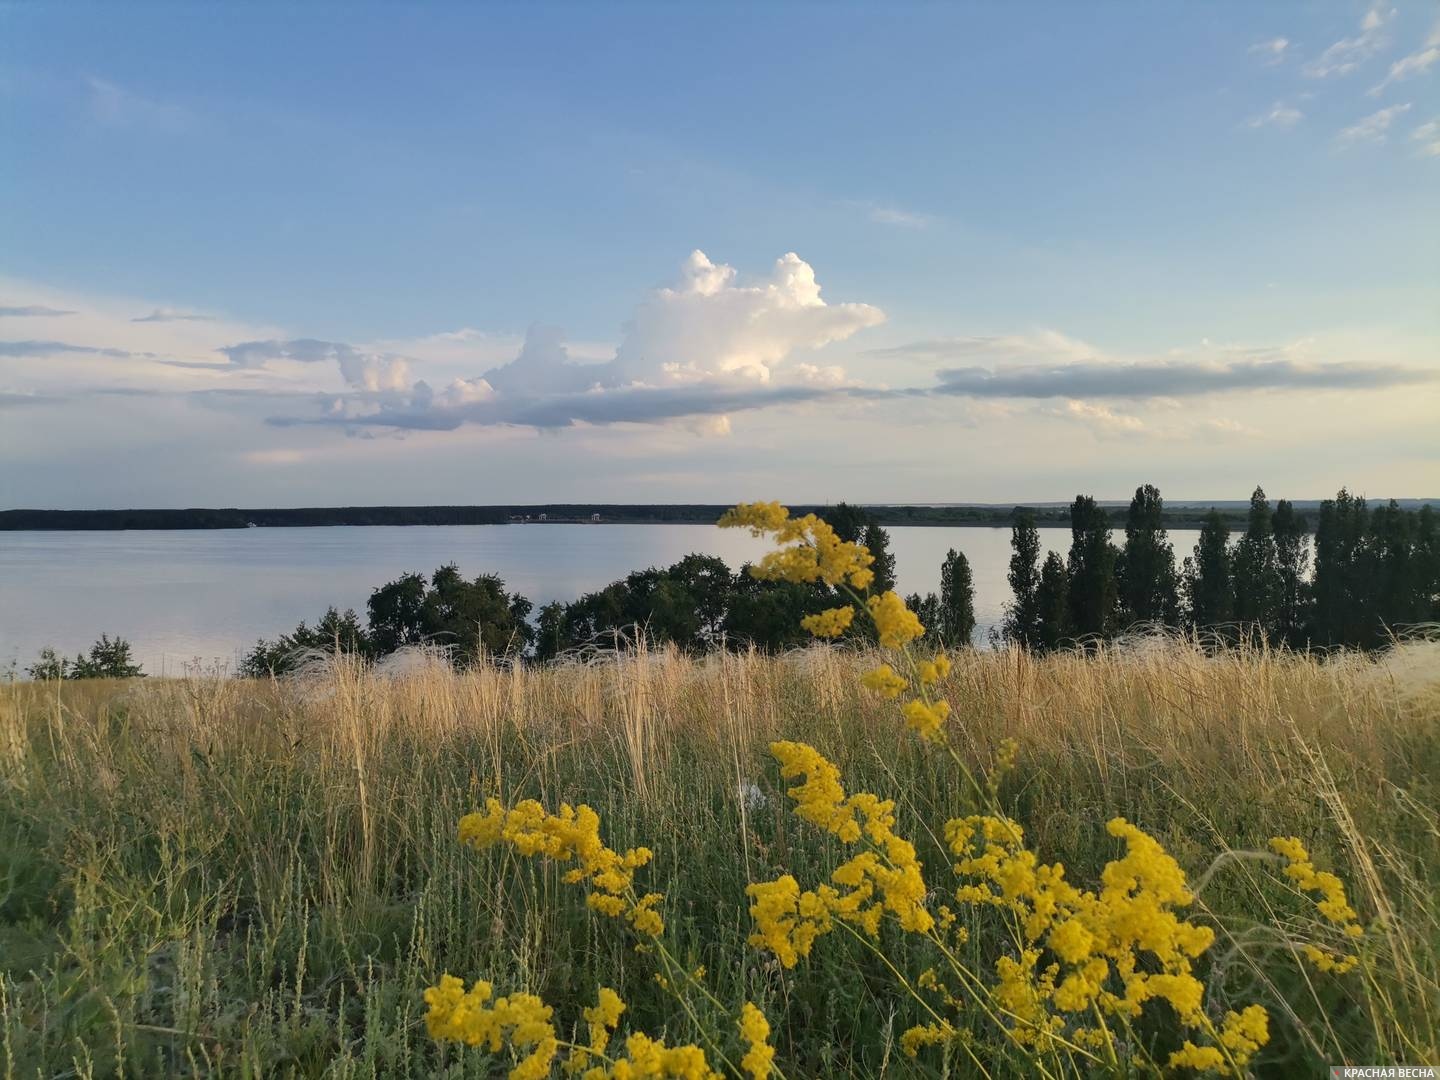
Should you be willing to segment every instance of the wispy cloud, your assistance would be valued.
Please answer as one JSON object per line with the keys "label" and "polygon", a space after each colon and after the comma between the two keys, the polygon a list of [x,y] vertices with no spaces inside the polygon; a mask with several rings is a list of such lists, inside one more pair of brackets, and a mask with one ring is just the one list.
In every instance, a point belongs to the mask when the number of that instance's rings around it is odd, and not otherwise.
{"label": "wispy cloud", "polygon": [[1429,157],[1440,156],[1440,119],[1433,119],[1416,127],[1411,133],[1410,138],[1415,145],[1417,155]]}
{"label": "wispy cloud", "polygon": [[1364,143],[1377,144],[1384,143],[1387,139],[1389,130],[1395,120],[1411,108],[1411,103],[1403,103],[1381,109],[1365,117],[1355,124],[1340,131],[1336,137],[1337,146],[1346,147]]}
{"label": "wispy cloud", "polygon": [[1303,118],[1303,112],[1297,108],[1282,102],[1276,102],[1268,111],[1258,114],[1247,121],[1247,126],[1253,129],[1268,127],[1274,127],[1284,129],[1292,127]]}
{"label": "wispy cloud", "polygon": [[408,384],[410,375],[409,362],[405,357],[368,351],[348,344],[314,339],[293,339],[289,340],[256,340],[221,347],[217,351],[225,355],[231,367],[251,370],[261,368],[271,361],[293,361],[303,363],[335,362],[347,384],[355,388],[372,391],[404,389]]}
{"label": "wispy cloud", "polygon": [[90,93],[91,112],[104,125],[119,128],[144,129],[169,134],[181,133],[191,127],[194,118],[192,113],[181,106],[153,99],[104,79],[92,76],[86,80]]}
{"label": "wispy cloud", "polygon": [[1284,36],[1255,43],[1248,50],[1250,54],[1258,56],[1265,65],[1272,66],[1283,62],[1287,55],[1291,43]]}
{"label": "wispy cloud", "polygon": [[157,308],[147,315],[134,317],[130,321],[136,323],[191,322],[211,322],[216,321],[216,317],[211,315],[185,312],[167,308]]}
{"label": "wispy cloud", "polygon": [[1362,18],[1359,32],[1356,36],[1342,39],[1329,46],[1322,54],[1304,65],[1303,72],[1311,78],[1323,78],[1351,73],[1376,54],[1388,41],[1386,27],[1395,15],[1395,10],[1378,4],[1371,7]]}
{"label": "wispy cloud", "polygon": [[1440,60],[1440,23],[1437,23],[1421,49],[1407,55],[1393,62],[1385,78],[1368,92],[1372,96],[1377,95],[1391,84],[1425,73]]}
{"label": "wispy cloud", "polygon": [[0,306],[0,317],[61,317],[77,314],[72,310],[58,309],[40,305],[24,305],[20,306]]}
{"label": "wispy cloud", "polygon": [[869,216],[870,220],[876,223],[914,229],[925,229],[935,224],[936,219],[930,215],[907,210],[893,206],[883,205],[870,207]]}
{"label": "wispy cloud", "polygon": [[1043,410],[1044,414],[1079,423],[1101,434],[1110,435],[1132,435],[1144,432],[1147,425],[1138,417],[1116,411],[1105,405],[1072,399],[1065,402],[1063,407]]}
{"label": "wispy cloud", "polygon": [[1080,363],[995,370],[975,367],[939,371],[938,393],[980,397],[1119,399],[1175,398],[1244,390],[1271,390],[1374,389],[1440,380],[1440,372],[1400,367],[1339,362],[1314,365],[1293,360],[1240,360],[1224,361],[1155,361]]}
{"label": "wispy cloud", "polygon": [[124,358],[136,355],[128,350],[87,346],[55,341],[33,340],[23,341],[0,341],[0,357],[25,358],[53,356],[63,354],[97,355],[120,358]]}
{"label": "wispy cloud", "polygon": [[0,409],[59,403],[63,399],[57,396],[26,392],[0,391]]}

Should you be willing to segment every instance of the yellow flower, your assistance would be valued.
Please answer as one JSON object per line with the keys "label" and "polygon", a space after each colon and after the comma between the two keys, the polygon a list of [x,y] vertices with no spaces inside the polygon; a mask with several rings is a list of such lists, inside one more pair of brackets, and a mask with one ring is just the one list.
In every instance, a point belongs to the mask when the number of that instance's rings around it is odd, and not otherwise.
{"label": "yellow flower", "polygon": [[791,519],[787,509],[777,503],[738,504],[724,514],[718,523],[721,528],[746,527],[756,536],[772,534],[781,549],[769,553],[750,569],[753,576],[763,580],[780,580],[799,583],[822,581],[833,587],[847,581],[854,588],[865,589],[873,579],[873,572],[868,569],[874,558],[863,545],[841,540],[828,523],[813,514]]}
{"label": "yellow flower", "polygon": [[913,699],[904,704],[902,711],[908,726],[924,739],[929,740],[935,738],[940,732],[949,714],[948,702],[940,701],[930,704],[918,699]]}
{"label": "yellow flower", "polygon": [[489,982],[479,980],[466,992],[460,979],[446,973],[437,985],[425,991],[427,1031],[434,1039],[456,1041],[473,1046],[483,1045],[493,1054],[508,1046],[518,1052],[528,1051],[509,1073],[510,1080],[538,1080],[550,1074],[552,1062],[558,1050],[558,1042],[551,1021],[552,1009],[534,995],[519,993],[497,998],[491,1003],[493,988]]}
{"label": "yellow flower", "polygon": [[739,1030],[748,1048],[740,1063],[742,1069],[754,1080],[765,1080],[770,1076],[775,1050],[769,1044],[770,1026],[762,1011],[752,1003],[746,1001],[738,1022]]}
{"label": "yellow flower", "polygon": [[917,616],[907,608],[903,600],[892,590],[877,596],[870,597],[867,603],[878,632],[880,645],[885,649],[899,648],[923,635],[925,631]]}
{"label": "yellow flower", "polygon": [[895,698],[908,687],[907,681],[896,673],[889,664],[882,664],[863,675],[860,681],[863,687],[888,699]]}
{"label": "yellow flower", "polygon": [[909,1057],[915,1057],[922,1048],[947,1041],[954,1036],[955,1030],[946,1020],[921,1026],[912,1027],[902,1034],[900,1042],[902,1051]]}
{"label": "yellow flower", "polygon": [[562,877],[567,884],[588,883],[592,889],[586,904],[598,913],[611,917],[626,917],[637,932],[655,937],[663,932],[663,918],[653,909],[663,896],[654,893],[637,902],[633,900],[634,871],[651,861],[651,850],[641,847],[619,853],[608,848],[599,837],[600,816],[589,806],[562,804],[557,814],[550,814],[535,800],[523,800],[507,811],[497,799],[489,798],[485,814],[473,813],[462,818],[459,824],[459,841],[479,849],[498,844],[508,845],[520,855],[577,864]]}
{"label": "yellow flower", "polygon": [[849,628],[853,620],[855,608],[848,606],[829,609],[814,615],[805,616],[801,621],[802,628],[819,637],[838,637]]}

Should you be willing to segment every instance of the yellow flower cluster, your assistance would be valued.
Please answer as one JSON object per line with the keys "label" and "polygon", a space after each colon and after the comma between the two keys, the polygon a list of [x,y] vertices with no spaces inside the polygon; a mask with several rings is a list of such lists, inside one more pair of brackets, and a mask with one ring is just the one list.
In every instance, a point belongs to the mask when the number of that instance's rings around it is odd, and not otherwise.
{"label": "yellow flower cluster", "polygon": [[833,918],[840,918],[876,938],[885,913],[891,913],[905,931],[927,933],[936,922],[925,906],[926,889],[914,845],[894,832],[894,802],[863,792],[847,797],[836,768],[812,747],[802,743],[777,742],[770,747],[786,780],[804,776],[803,782],[788,789],[799,817],[824,829],[848,845],[864,840],[867,846],[833,871],[830,884],[802,892],[792,875],[746,887],[756,928],[749,941],[773,951],[784,967],[793,967],[800,957],[807,956],[815,939],[831,929]]}
{"label": "yellow flower cluster", "polygon": [[739,1031],[747,1046],[747,1050],[740,1063],[741,1067],[752,1080],[767,1080],[771,1073],[775,1049],[769,1044],[770,1026],[762,1011],[751,1002],[745,1002],[738,1023]]}
{"label": "yellow flower cluster", "polygon": [[602,915],[625,918],[639,934],[655,937],[663,932],[664,922],[656,908],[663,895],[653,892],[637,898],[633,886],[635,870],[649,862],[653,853],[642,847],[618,853],[608,848],[599,837],[600,816],[589,806],[562,804],[558,813],[550,814],[535,800],[524,800],[508,811],[497,799],[489,798],[486,812],[466,815],[459,823],[459,841],[479,849],[503,843],[525,857],[542,856],[561,863],[575,861],[578,865],[563,876],[566,883],[588,882],[592,888],[586,903]]}
{"label": "yellow flower cluster", "polygon": [[[507,1048],[520,1057],[509,1073],[509,1080],[538,1080],[549,1076],[560,1046],[552,1020],[553,1010],[532,994],[518,993],[492,1000],[493,985],[479,980],[467,992],[462,981],[448,974],[425,992],[427,1030],[433,1038],[483,1047],[493,1054]],[[582,1010],[589,1029],[589,1045],[572,1047],[563,1071],[582,1080],[641,1080],[645,1078],[675,1078],[679,1080],[721,1080],[721,1075],[710,1068],[703,1050],[696,1045],[671,1046],[638,1032],[626,1037],[623,1057],[613,1058],[606,1056],[612,1034],[627,1006],[612,989],[601,987],[595,1006]],[[763,1053],[770,1029],[758,1009],[748,1003],[740,1025],[758,1064],[764,1062],[765,1072],[751,1072],[755,1080],[764,1080],[769,1070],[769,1060]],[[590,1066],[592,1058],[602,1062]]]}
{"label": "yellow flower cluster", "polygon": [[851,605],[824,610],[820,613],[803,617],[801,621],[802,628],[817,637],[838,637],[848,629],[853,621],[855,610]]}
{"label": "yellow flower cluster", "polygon": [[625,1044],[625,1056],[612,1061],[606,1066],[595,1066],[584,1072],[582,1080],[641,1080],[645,1078],[674,1078],[678,1080],[722,1080],[721,1074],[710,1068],[704,1052],[700,1047],[693,1045],[669,1047],[661,1040],[653,1039],[641,1033],[634,1033],[627,1037]]}
{"label": "yellow flower cluster", "polygon": [[427,1031],[434,1039],[457,1041],[473,1046],[483,1046],[493,1054],[507,1046],[524,1055],[509,1073],[510,1080],[538,1080],[549,1075],[559,1045],[551,1021],[552,1009],[534,995],[521,993],[500,997],[491,1002],[494,987],[488,981],[476,981],[468,992],[460,979],[445,973],[437,985],[424,991]]}
{"label": "yellow flower cluster", "polygon": [[[1186,1026],[1208,1029],[1203,1010],[1204,988],[1191,965],[1214,941],[1214,930],[1183,920],[1176,912],[1194,902],[1180,867],[1153,838],[1120,817],[1108,822],[1107,832],[1126,843],[1126,854],[1103,868],[1099,892],[1076,888],[1065,880],[1063,865],[1044,865],[1025,845],[1021,826],[1006,818],[980,815],[952,820],[945,825],[946,842],[958,857],[955,873],[970,880],[955,890],[958,901],[1000,907],[1016,915],[1022,943],[1019,958],[1003,956],[997,964],[998,985],[994,996],[1014,1020],[1010,1035],[1021,1045],[1046,1045],[1067,1026],[1063,1014],[1088,1014],[1096,1010],[1132,1021],[1150,1000],[1167,1001]],[[1263,1009],[1244,1014],[1246,1033],[1264,1032]],[[1239,1064],[1251,1053],[1237,1036],[1230,1053]],[[1082,1027],[1072,1034],[1081,1043],[1100,1036]],[[1043,946],[1056,960],[1040,967]]]}
{"label": "yellow flower cluster", "polygon": [[[1284,872],[1299,888],[1317,896],[1316,906],[1321,915],[1347,937],[1360,938],[1364,932],[1357,913],[1349,903],[1343,882],[1333,873],[1316,869],[1303,842],[1295,837],[1273,837],[1269,846],[1286,861]],[[1307,943],[1302,950],[1306,956],[1319,970],[1339,974],[1346,974],[1358,964],[1358,955],[1351,953],[1333,953]]]}
{"label": "yellow flower cluster", "polygon": [[874,558],[863,545],[841,540],[829,524],[814,514],[792,519],[787,509],[777,502],[738,505],[725,513],[717,523],[721,528],[741,527],[749,529],[754,536],[772,535],[781,548],[766,555],[751,571],[756,578],[801,583],[821,581],[832,587],[845,583],[856,589],[867,589],[874,577],[870,568]]}
{"label": "yellow flower cluster", "polygon": [[588,1026],[589,1041],[588,1048],[575,1048],[565,1063],[565,1072],[571,1076],[585,1071],[591,1055],[603,1055],[608,1047],[612,1033],[617,1026],[626,1006],[613,989],[601,987],[598,992],[596,1005],[583,1009],[582,1015]]}
{"label": "yellow flower cluster", "polygon": [[1221,1071],[1226,1068],[1227,1056],[1238,1066],[1243,1066],[1269,1040],[1268,1015],[1263,1007],[1252,1005],[1239,1012],[1228,1011],[1222,1026],[1217,1034],[1219,1046],[1198,1046],[1187,1040],[1180,1050],[1171,1054],[1167,1064],[1172,1068],[1186,1067],[1200,1071]]}
{"label": "yellow flower cluster", "polygon": [[881,665],[863,675],[860,681],[863,687],[885,698],[893,699],[908,688],[908,682],[894,671],[889,663]]}
{"label": "yellow flower cluster", "polygon": [[867,605],[877,630],[881,647],[889,649],[900,648],[924,635],[925,629],[915,614],[909,610],[900,596],[893,591],[888,591],[880,595],[868,597]]}

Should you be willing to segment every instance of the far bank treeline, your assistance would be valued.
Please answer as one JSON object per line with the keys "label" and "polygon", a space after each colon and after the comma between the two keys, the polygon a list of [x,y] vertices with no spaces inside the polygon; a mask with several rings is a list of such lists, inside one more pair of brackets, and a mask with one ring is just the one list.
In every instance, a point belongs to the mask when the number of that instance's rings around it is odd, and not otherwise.
{"label": "far bank treeline", "polygon": [[[1089,496],[1078,496],[1067,510],[1072,537],[1068,557],[1043,552],[1036,519],[1022,510],[1014,516],[1009,578],[1014,597],[994,638],[1040,652],[1110,638],[1143,624],[1200,632],[1215,641],[1263,640],[1292,647],[1377,648],[1411,627],[1440,620],[1440,515],[1427,506],[1415,512],[1391,503],[1373,506],[1346,491],[1321,504],[1312,523],[1284,499],[1273,505],[1258,487],[1239,530],[1218,510],[1205,516],[1194,551],[1178,559],[1168,536],[1163,500],[1155,486],[1138,488],[1123,519],[1124,545],[1117,545],[1110,515]],[[670,567],[641,570],[570,603],[551,602],[538,610],[491,574],[467,580],[453,564],[429,575],[410,573],[375,590],[363,625],[357,613],[329,610],[318,622],[254,647],[243,664],[244,675],[281,673],[306,650],[336,648],[374,658],[412,645],[441,645],[462,665],[483,657],[546,660],[580,649],[670,643],[688,651],[755,647],[769,652],[805,644],[800,618],[846,602],[827,586],[760,581],[713,556],[691,554]],[[971,571],[964,554],[952,548],[940,569],[940,593],[906,598],[939,645],[970,645],[975,627]],[[894,588],[895,567],[887,533],[865,510],[841,503],[823,513],[843,539],[863,541],[876,557],[874,591]]]}

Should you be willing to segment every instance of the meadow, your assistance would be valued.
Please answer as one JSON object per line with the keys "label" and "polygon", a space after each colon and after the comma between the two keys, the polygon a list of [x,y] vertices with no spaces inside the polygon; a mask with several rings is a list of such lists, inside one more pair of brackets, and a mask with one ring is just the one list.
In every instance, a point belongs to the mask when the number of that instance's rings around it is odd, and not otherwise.
{"label": "meadow", "polygon": [[[697,1041],[708,1019],[679,1008],[623,925],[592,910],[558,864],[457,844],[457,821],[492,797],[590,804],[610,847],[654,850],[635,879],[663,895],[667,947],[733,1015],[752,1000],[769,1016],[776,1064],[788,1077],[1056,1074],[1006,1041],[980,1011],[959,1014],[981,1052],[901,1052],[900,1033],[928,1018],[896,984],[896,970],[913,984],[927,960],[907,935],[882,928],[882,951],[857,934],[830,933],[792,968],[752,944],[746,885],[784,873],[819,882],[843,859],[842,843],[793,814],[768,743],[803,739],[836,764],[847,788],[896,800],[896,830],[913,840],[932,890],[946,887],[950,860],[938,823],[978,809],[962,767],[993,778],[999,806],[1025,829],[1026,842],[1078,882],[1092,882],[1123,849],[1104,824],[1118,814],[1156,838],[1185,871],[1197,899],[1186,915],[1218,935],[1198,966],[1214,1015],[1255,1002],[1269,1011],[1269,1040],[1247,1067],[1259,1075],[1313,1075],[1327,1062],[1440,1062],[1440,825],[1440,670],[1434,646],[1418,642],[1377,658],[1313,656],[1237,647],[1214,653],[1173,638],[1036,657],[1019,651],[959,652],[934,694],[950,704],[950,758],[913,736],[894,705],[857,684],[873,655],[824,645],[777,656],[642,651],[543,668],[481,666],[462,672],[421,659],[376,670],[341,658],[284,681],[197,678],[0,685],[0,1059],[6,1076],[505,1076],[513,1058],[429,1037],[422,993],[446,972],[540,995],[567,1039],[603,984],[629,1004],[621,1026],[682,1043]],[[1366,927],[1359,967],[1343,974],[1316,970],[1299,952],[1324,924],[1266,846],[1271,836],[1301,837],[1316,865],[1337,873]],[[1059,1071],[1146,1074],[1143,1055]],[[970,941],[976,971],[993,964],[980,912]],[[1143,1037],[1172,1039],[1163,1021]],[[995,759],[1014,739],[1013,766]]]}

